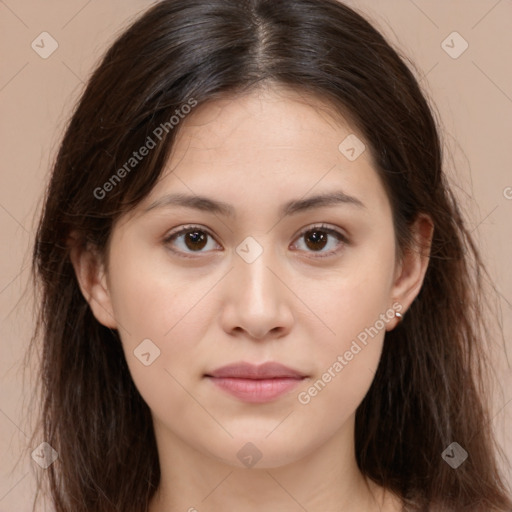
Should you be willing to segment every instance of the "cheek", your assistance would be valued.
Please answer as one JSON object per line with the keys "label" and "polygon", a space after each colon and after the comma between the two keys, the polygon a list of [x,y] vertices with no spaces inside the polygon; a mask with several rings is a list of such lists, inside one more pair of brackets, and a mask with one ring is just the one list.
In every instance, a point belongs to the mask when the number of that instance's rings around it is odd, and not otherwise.
{"label": "cheek", "polygon": [[121,260],[112,272],[111,279],[112,286],[111,297],[119,332],[128,366],[133,379],[139,391],[150,407],[161,408],[160,400],[173,395],[174,388],[179,389],[178,383],[190,378],[190,370],[201,360],[200,345],[193,340],[202,340],[204,331],[208,326],[207,315],[201,314],[206,304],[204,300],[205,288],[201,286],[191,286],[190,275],[175,271],[171,273],[169,267],[165,268],[157,264],[147,265],[139,264],[144,259],[137,259],[133,253],[133,258]]}
{"label": "cheek", "polygon": [[323,431],[326,435],[334,433],[356,410],[364,398],[372,382],[380,360],[385,332],[385,325],[392,317],[392,310],[383,291],[384,285],[375,281],[365,287],[354,277],[354,281],[345,281],[342,293],[337,293],[338,300],[325,301],[322,305],[323,318],[333,332],[323,329],[324,335],[311,338],[316,340],[315,346],[309,355],[314,362],[315,374],[305,386],[298,391],[297,400],[308,422],[311,431]]}
{"label": "cheek", "polygon": [[318,326],[315,333],[311,332],[309,336],[317,341],[311,355],[317,371],[313,379],[303,389],[299,402],[308,410],[307,414],[320,427],[322,423],[337,423],[352,414],[363,399],[373,380],[381,355],[386,325],[394,316],[390,294],[394,264],[394,245],[385,242],[380,245],[374,244],[374,249],[360,250],[347,264],[346,269],[326,279],[323,287],[314,288],[308,296],[322,322],[329,328],[322,329],[323,334],[318,336]]}
{"label": "cheek", "polygon": [[[111,278],[112,286],[111,297],[116,319],[123,329],[127,344],[136,343],[145,338],[155,338],[164,342],[173,337],[186,325],[190,328],[197,324],[192,324],[190,318],[197,316],[197,308],[206,293],[203,281],[197,273],[193,273],[189,270],[185,271],[169,263],[162,251],[149,250],[145,253],[132,251],[126,258],[119,258],[119,264],[113,269]],[[196,285],[192,282],[191,277],[196,281]]]}
{"label": "cheek", "polygon": [[[384,236],[379,243],[367,244],[359,249],[348,252],[341,268],[327,277],[320,283],[316,282],[308,291],[308,302],[326,326],[325,335],[321,337],[322,346],[330,353],[348,350],[352,341],[357,338],[363,341],[368,328],[375,334],[374,326],[380,331],[393,317],[389,309],[393,302],[390,292],[392,288],[394,267],[394,245]],[[381,318],[387,311],[389,316],[383,325]]]}

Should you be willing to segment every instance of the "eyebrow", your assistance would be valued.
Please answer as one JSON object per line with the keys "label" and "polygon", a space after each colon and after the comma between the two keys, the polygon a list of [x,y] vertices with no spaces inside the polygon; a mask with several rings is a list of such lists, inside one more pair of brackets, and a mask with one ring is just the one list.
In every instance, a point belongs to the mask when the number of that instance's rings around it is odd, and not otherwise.
{"label": "eyebrow", "polygon": [[[236,216],[234,207],[227,203],[202,196],[194,196],[178,193],[166,195],[156,200],[145,209],[144,213],[148,212],[152,210],[167,207],[180,206],[221,215],[232,218]],[[366,208],[362,201],[341,191],[335,191],[328,193],[320,194],[304,199],[300,199],[292,200],[282,205],[278,213],[283,217],[321,207],[343,205],[351,205],[361,208]]]}

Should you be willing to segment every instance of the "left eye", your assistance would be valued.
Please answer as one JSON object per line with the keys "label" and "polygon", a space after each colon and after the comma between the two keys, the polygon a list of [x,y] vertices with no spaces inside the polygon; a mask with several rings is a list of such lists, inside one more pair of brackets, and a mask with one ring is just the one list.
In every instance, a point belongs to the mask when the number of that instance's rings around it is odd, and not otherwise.
{"label": "left eye", "polygon": [[[322,252],[322,257],[328,256],[338,252],[337,246],[349,243],[347,239],[341,232],[322,225],[312,227],[302,231],[298,238],[304,238],[306,241],[306,246],[313,251],[306,252]],[[208,238],[214,239],[210,233],[199,226],[187,226],[177,232],[171,234],[163,240],[165,244],[177,245],[170,243],[176,240],[182,240],[189,252],[182,247],[177,250],[171,249],[174,252],[184,257],[192,257],[185,254],[206,252],[202,250],[208,245]],[[321,251],[328,245],[329,239],[333,236],[337,238],[338,242],[334,244],[335,248],[328,251]]]}
{"label": "left eye", "polygon": [[309,228],[301,233],[298,240],[307,239],[306,246],[311,249],[316,249],[311,252],[320,252],[328,243],[328,239],[333,236],[337,238],[338,242],[334,244],[334,249],[323,251],[321,255],[316,257],[326,257],[335,254],[340,250],[340,246],[348,244],[348,240],[346,236],[340,232],[336,230],[323,225]]}

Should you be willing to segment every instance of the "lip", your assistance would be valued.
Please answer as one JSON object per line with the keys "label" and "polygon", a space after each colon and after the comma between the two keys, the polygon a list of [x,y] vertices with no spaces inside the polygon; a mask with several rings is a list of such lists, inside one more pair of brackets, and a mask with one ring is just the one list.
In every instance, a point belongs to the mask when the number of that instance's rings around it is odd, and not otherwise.
{"label": "lip", "polygon": [[262,379],[287,378],[302,378],[306,376],[299,371],[276,362],[268,362],[258,365],[245,362],[238,362],[221,367],[206,375],[208,376],[218,378]]}
{"label": "lip", "polygon": [[269,362],[259,365],[255,365],[244,362],[240,362],[221,367],[205,375],[205,377],[222,390],[243,401],[253,403],[262,403],[272,401],[295,388],[307,377],[299,371],[275,362]]}

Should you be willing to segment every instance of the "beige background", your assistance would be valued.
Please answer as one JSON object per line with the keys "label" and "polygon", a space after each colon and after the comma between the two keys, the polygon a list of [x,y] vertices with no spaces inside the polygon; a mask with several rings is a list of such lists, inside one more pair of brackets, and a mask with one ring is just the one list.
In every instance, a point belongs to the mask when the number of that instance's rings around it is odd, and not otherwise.
{"label": "beige background", "polygon": [[[28,268],[34,228],[50,166],[71,108],[95,63],[116,34],[152,2],[142,0],[0,0],[0,41],[1,55],[0,84],[0,136],[1,146],[0,205],[1,253],[0,282],[0,390],[0,511],[29,512],[35,487],[32,474],[42,470],[26,455],[15,468],[21,448],[27,445],[30,423],[23,413],[30,395],[29,385],[23,393],[21,361],[33,326]],[[506,345],[496,357],[496,369],[503,392],[495,397],[493,422],[501,445],[512,461],[512,389],[511,352],[512,315],[511,230],[509,219],[512,213],[512,76],[510,52],[512,45],[512,0],[349,0],[348,4],[365,14],[415,63],[422,86],[438,107],[445,133],[447,171],[467,213],[468,221],[479,242],[500,295]],[[48,32],[58,43],[57,51],[44,60],[30,45],[43,32]],[[442,42],[455,30],[470,46],[457,58],[453,58],[442,48]],[[445,44],[452,53],[460,51],[463,40],[450,36]],[[512,475],[507,465],[507,480],[512,483]]]}

